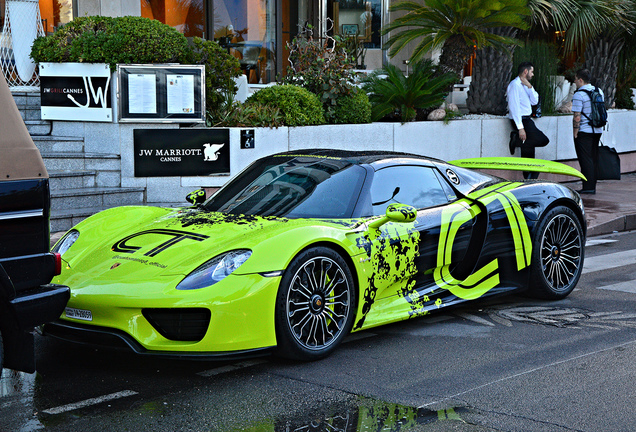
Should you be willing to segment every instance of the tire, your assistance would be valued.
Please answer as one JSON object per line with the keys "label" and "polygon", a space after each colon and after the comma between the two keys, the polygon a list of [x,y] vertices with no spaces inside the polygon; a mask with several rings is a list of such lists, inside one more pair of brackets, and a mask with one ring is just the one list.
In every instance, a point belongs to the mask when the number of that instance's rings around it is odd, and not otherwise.
{"label": "tire", "polygon": [[335,349],[351,329],[356,311],[357,299],[357,289],[354,284],[350,268],[341,256],[332,249],[324,247],[314,247],[303,252],[294,258],[282,277],[277,296],[275,315],[277,342],[277,352],[278,356],[299,360],[315,360],[326,357]]}
{"label": "tire", "polygon": [[584,261],[584,246],[585,240],[580,222],[575,213],[567,207],[560,206],[552,209],[545,214],[540,221],[533,243],[532,263],[529,293],[534,297],[546,299],[563,299],[571,293],[580,278]]}

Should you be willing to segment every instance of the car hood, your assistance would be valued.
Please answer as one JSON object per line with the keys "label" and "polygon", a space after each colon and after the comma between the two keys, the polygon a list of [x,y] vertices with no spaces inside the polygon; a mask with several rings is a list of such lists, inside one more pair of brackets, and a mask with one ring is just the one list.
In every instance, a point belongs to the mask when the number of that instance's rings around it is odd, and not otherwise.
{"label": "car hood", "polygon": [[332,232],[339,232],[342,238],[352,225],[343,222],[236,215],[211,212],[198,209],[167,209],[152,207],[122,207],[98,213],[75,227],[81,235],[63,257],[67,265],[58,281],[73,286],[90,280],[93,285],[99,281],[110,283],[135,281],[142,284],[155,278],[181,279],[206,261],[226,251],[237,249],[252,249],[252,256],[235,274],[243,274],[281,270],[285,268],[287,261],[311,239],[339,237]]}

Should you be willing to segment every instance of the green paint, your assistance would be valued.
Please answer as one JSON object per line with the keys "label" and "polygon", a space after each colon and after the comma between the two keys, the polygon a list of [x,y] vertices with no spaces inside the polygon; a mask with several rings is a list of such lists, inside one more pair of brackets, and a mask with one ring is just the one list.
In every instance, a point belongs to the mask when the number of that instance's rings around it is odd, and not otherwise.
{"label": "green paint", "polygon": [[580,172],[574,168],[559,162],[530,158],[502,157],[485,157],[483,158],[470,158],[450,161],[449,163],[460,167],[472,169],[485,169],[508,170],[534,172],[541,172],[565,175],[577,177],[586,180],[585,176]]}
{"label": "green paint", "polygon": [[[462,299],[471,300],[479,297],[498,285],[500,281],[498,271],[498,260],[495,259],[463,280],[457,280],[450,273],[451,257],[454,241],[457,233],[463,224],[477,216],[481,211],[479,207],[468,200],[464,199],[450,205],[442,213],[442,223],[439,242],[437,264],[434,274],[435,282],[439,287],[447,289],[453,294]],[[520,183],[504,183],[480,190],[469,195],[470,199],[477,199],[486,205],[498,199],[504,209],[510,225],[514,243],[517,269],[521,270],[529,265],[532,252],[532,244],[529,230],[520,206],[516,198],[511,192]]]}

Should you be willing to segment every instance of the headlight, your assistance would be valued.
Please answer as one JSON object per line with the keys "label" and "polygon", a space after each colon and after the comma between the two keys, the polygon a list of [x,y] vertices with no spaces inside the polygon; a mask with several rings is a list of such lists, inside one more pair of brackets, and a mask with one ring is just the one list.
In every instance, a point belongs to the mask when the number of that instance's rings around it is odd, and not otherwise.
{"label": "headlight", "polygon": [[51,250],[51,252],[58,253],[62,255],[73,245],[78,238],[80,234],[77,230],[73,229],[66,233],[63,238],[58,241]]}
{"label": "headlight", "polygon": [[186,290],[197,289],[213,285],[232,273],[246,261],[250,257],[252,252],[249,250],[234,250],[218,256],[206,262],[191,273],[178,284],[176,288],[180,290]]}

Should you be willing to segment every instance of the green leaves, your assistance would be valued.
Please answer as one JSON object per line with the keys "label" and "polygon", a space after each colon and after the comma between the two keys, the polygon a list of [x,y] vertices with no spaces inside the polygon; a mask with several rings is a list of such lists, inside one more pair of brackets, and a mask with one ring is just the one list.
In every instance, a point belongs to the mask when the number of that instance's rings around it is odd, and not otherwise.
{"label": "green leaves", "polygon": [[237,88],[233,78],[240,76],[241,72],[239,61],[228,53],[214,41],[209,41],[196,37],[192,41],[192,46],[188,48],[186,59],[187,63],[205,65],[206,95],[206,105],[208,112],[213,113],[221,108],[223,100],[225,94],[235,95]]}
{"label": "green leaves", "polygon": [[107,63],[114,72],[117,64],[132,63],[142,64],[163,63],[185,63],[206,65],[206,106],[209,111],[214,111],[222,104],[223,94],[236,93],[236,86],[233,79],[241,74],[240,65],[237,59],[230,55],[215,42],[194,38],[191,47],[184,35],[172,27],[147,18],[126,16],[117,18],[98,16],[78,17],[51,35],[38,38],[34,41],[31,56],[36,62],[70,62]]}
{"label": "green leaves", "polygon": [[278,109],[283,119],[284,125],[291,126],[320,125],[325,123],[322,106],[317,96],[305,89],[301,87],[293,85],[276,85],[268,87],[262,89],[250,96],[245,103],[246,106],[253,106],[257,105],[273,107]]}
{"label": "green leaves", "polygon": [[342,43],[335,39],[329,38],[322,40],[313,39],[310,35],[301,34],[289,44],[290,53],[287,74],[283,79],[283,83],[298,85],[317,95],[323,106],[325,113],[325,117],[328,123],[335,123],[336,107],[339,98],[349,95],[352,87],[350,83],[353,79],[351,71],[353,66]]}
{"label": "green leaves", "polygon": [[381,70],[376,71],[363,80],[364,89],[369,93],[369,99],[372,105],[372,120],[377,121],[385,117],[399,117],[403,123],[414,120],[418,110],[423,110],[439,106],[447,96],[449,87],[456,81],[455,75],[451,73],[437,74],[433,64],[429,59],[415,64],[410,76],[405,76],[400,69],[390,63]]}
{"label": "green leaves", "polygon": [[31,56],[36,62],[79,62],[108,63],[114,72],[117,63],[168,63],[181,62],[188,49],[186,38],[175,29],[158,21],[140,17],[120,17],[116,18],[99,16],[78,17],[51,35],[38,38],[34,41]]}
{"label": "green leaves", "polygon": [[[497,27],[506,26],[525,29],[529,26],[525,19],[531,13],[524,0],[425,0],[423,5],[412,1],[404,1],[393,4],[389,10],[393,12],[401,11],[407,14],[397,18],[383,28],[382,35],[390,35],[386,45],[390,48],[389,55],[394,56],[406,47],[409,43],[419,41],[410,58],[412,62],[417,62],[428,52],[437,48],[445,48],[447,41],[460,36],[468,49],[472,52],[473,47],[479,49],[486,46],[492,46],[498,49],[503,49],[509,45],[517,43],[515,39],[493,34],[491,30]],[[452,64],[457,64],[458,60],[451,60]]]}

